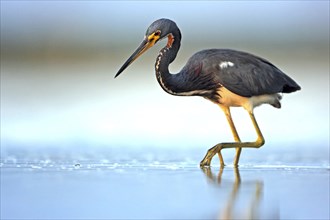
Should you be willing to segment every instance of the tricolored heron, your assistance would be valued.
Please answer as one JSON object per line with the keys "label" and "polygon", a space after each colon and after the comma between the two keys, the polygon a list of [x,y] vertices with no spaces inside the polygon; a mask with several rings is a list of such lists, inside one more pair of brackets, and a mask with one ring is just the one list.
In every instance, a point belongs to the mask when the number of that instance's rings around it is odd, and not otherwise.
{"label": "tricolored heron", "polygon": [[[172,95],[181,96],[201,96],[217,104],[224,112],[230,126],[235,142],[229,143],[220,143],[209,149],[203,160],[200,163],[201,166],[209,166],[214,155],[218,153],[221,166],[224,166],[224,162],[221,152],[222,149],[229,148],[236,148],[236,153],[234,161],[234,166],[238,166],[241,150],[243,148],[260,148],[265,142],[252,110],[262,104],[269,104],[276,108],[280,108],[281,93],[289,93],[300,90],[300,86],[292,79],[267,60],[251,54],[244,52],[227,49],[213,49],[203,50],[194,54],[180,72],[176,74],[169,73],[168,67],[175,59],[180,47],[181,37],[181,32],[174,21],[167,19],[159,19],[152,23],[147,30],[144,38],[141,44],[117,72],[116,77],[121,73],[136,59],[160,40],[166,38],[168,39],[166,46],[160,50],[159,54],[156,59],[155,68],[156,76],[159,83],[163,90]],[[241,142],[232,119],[230,111],[230,107],[243,107],[249,114],[257,134],[257,140],[254,142]]]}

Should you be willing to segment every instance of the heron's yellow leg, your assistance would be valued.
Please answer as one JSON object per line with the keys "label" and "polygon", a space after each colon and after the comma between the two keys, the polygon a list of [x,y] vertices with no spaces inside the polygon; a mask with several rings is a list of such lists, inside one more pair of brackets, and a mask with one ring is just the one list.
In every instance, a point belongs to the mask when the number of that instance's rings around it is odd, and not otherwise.
{"label": "heron's yellow leg", "polygon": [[[254,142],[243,142],[235,143],[237,142],[231,143],[221,143],[216,145],[210,149],[208,151],[206,155],[202,161],[201,160],[200,166],[210,166],[211,161],[214,155],[219,152],[223,149],[228,148],[258,148],[262,146],[265,142],[262,134],[255,118],[253,113],[251,112],[249,112],[250,117],[256,131],[257,135],[257,140]],[[222,160],[221,166],[224,166],[224,164]]]}
{"label": "heron's yellow leg", "polygon": [[[226,106],[220,106],[224,112],[229,125],[230,125],[231,131],[233,135],[235,142],[241,142],[237,131],[232,119],[231,112],[230,113],[230,108]],[[234,163],[235,168],[238,164],[238,163],[240,156],[241,152],[241,148],[239,147],[236,148],[236,153]],[[221,151],[219,151],[218,154],[221,166],[225,165],[224,164],[224,161],[222,157]]]}

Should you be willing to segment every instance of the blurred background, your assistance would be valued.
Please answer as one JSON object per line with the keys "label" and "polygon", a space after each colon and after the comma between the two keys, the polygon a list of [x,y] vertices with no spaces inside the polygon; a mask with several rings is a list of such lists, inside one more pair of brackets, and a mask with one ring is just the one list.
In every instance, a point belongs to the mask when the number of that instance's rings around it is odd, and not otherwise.
{"label": "blurred background", "polygon": [[[283,96],[282,109],[278,110],[270,106],[263,106],[256,109],[255,114],[266,140],[265,146],[259,150],[243,150],[242,163],[260,161],[321,164],[329,166],[329,1],[212,1],[208,2],[188,1],[179,2],[137,1],[1,1],[1,157],[59,157],[69,156],[101,159],[122,156],[137,158],[161,150],[168,153],[156,154],[159,159],[202,159],[207,149],[218,143],[232,140],[230,130],[222,111],[215,104],[198,97],[173,97],[162,91],[154,75],[154,63],[159,50],[167,42],[160,42],[114,80],[114,75],[143,39],[146,29],[155,20],[163,17],[175,20],[183,35],[181,49],[175,61],[170,67],[171,72],[178,72],[192,54],[205,48],[229,48],[246,51],[268,59],[300,84],[303,90]],[[248,115],[242,108],[231,110],[242,140],[253,141],[256,137]],[[224,156],[230,161],[235,151],[226,151]]]}

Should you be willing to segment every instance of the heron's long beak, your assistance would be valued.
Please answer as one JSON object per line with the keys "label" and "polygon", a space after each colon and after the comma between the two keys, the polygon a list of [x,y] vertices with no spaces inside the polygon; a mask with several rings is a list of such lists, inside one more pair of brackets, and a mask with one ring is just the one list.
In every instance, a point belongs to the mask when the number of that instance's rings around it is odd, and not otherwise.
{"label": "heron's long beak", "polygon": [[156,40],[155,38],[151,38],[149,35],[149,37],[145,37],[145,38],[140,45],[136,50],[128,59],[119,70],[115,76],[115,78],[119,75],[134,61],[141,55],[155,44]]}

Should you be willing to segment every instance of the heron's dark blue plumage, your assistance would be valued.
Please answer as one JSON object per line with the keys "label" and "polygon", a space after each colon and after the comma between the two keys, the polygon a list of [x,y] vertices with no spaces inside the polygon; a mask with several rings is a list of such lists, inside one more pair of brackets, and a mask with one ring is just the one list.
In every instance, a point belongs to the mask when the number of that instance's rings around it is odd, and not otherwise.
{"label": "heron's dark blue plumage", "polygon": [[[248,53],[244,52],[227,49],[211,49],[198,52],[191,57],[181,71],[176,74],[170,74],[168,70],[168,66],[175,58],[180,47],[181,34],[178,28],[174,22],[167,19],[159,19],[148,28],[147,35],[157,30],[161,30],[162,38],[171,33],[174,37],[174,41],[171,48],[165,47],[161,50],[159,55],[156,60],[156,73],[158,81],[164,90],[174,95],[199,95],[217,102],[217,89],[222,85],[232,92],[243,97],[249,97],[267,94],[282,93],[289,93],[300,89],[299,85],[275,66],[268,61],[264,59]],[[229,62],[234,65],[221,68],[221,62]],[[170,25],[166,26],[167,22]]]}
{"label": "heron's dark blue plumage", "polygon": [[[201,79],[203,81],[209,77],[209,83],[205,83],[209,88],[213,87],[209,84],[219,84],[225,87],[232,92],[241,96],[246,97],[256,96],[265,94],[284,93],[289,93],[300,89],[299,85],[271,63],[264,59],[244,52],[226,49],[212,49],[201,51],[192,56],[181,72],[186,75],[191,68],[191,66],[201,66],[199,73],[193,72],[191,76],[189,76],[187,82],[193,83]],[[220,65],[223,62],[230,62],[234,65],[222,68]],[[202,83],[197,83],[198,87]]]}

